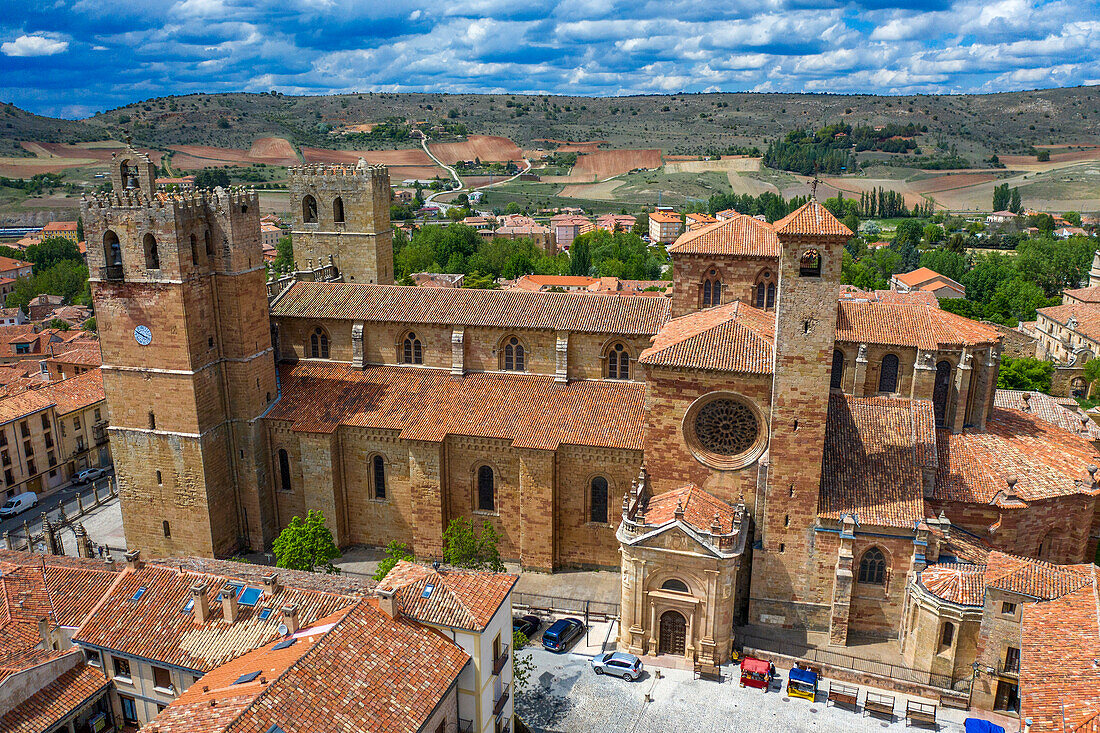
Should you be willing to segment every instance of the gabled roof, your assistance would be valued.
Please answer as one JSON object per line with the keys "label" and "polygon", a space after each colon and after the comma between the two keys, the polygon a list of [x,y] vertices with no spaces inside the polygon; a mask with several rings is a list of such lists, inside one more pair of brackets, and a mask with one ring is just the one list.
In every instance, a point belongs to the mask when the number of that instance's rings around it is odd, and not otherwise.
{"label": "gabled roof", "polygon": [[372,366],[358,370],[346,365],[304,363],[280,369],[281,397],[269,414],[268,419],[290,421],[296,431],[330,433],[340,425],[397,430],[402,439],[440,441],[450,434],[511,440],[513,446],[554,450],[562,443],[634,450],[641,450],[644,425],[644,384],[637,382],[590,380],[559,383],[551,375],[474,373],[457,379],[444,370],[413,369],[397,366]]}
{"label": "gabled roof", "polygon": [[1061,325],[1067,327],[1071,319],[1077,320],[1073,330],[1085,337],[1094,340],[1100,340],[1100,304],[1076,302],[1036,309],[1037,314]]}
{"label": "gabled roof", "polygon": [[652,345],[639,355],[639,363],[665,367],[681,367],[767,375],[772,372],[775,315],[737,301],[730,303],[682,316],[667,323],[652,341]]}
{"label": "gabled roof", "polygon": [[65,415],[71,412],[89,407],[105,400],[101,369],[93,369],[88,372],[46,385],[36,391],[54,403],[58,415]]}
{"label": "gabled roof", "polygon": [[633,335],[653,335],[667,321],[670,305],[664,298],[608,298],[594,294],[509,291],[473,289],[446,289],[337,283],[297,282],[272,304],[272,317],[352,319],[365,321],[476,326]]}
{"label": "gabled roof", "polygon": [[729,533],[734,530],[735,508],[693,484],[689,483],[678,489],[655,495],[649,498],[645,508],[645,520],[647,525],[661,525],[674,520],[678,508],[683,511],[682,521],[698,531],[708,534],[717,516],[722,533]]}
{"label": "gabled roof", "polygon": [[837,219],[822,205],[816,199],[812,199],[800,208],[774,223],[773,228],[777,234],[794,235],[833,236],[852,237],[853,233]]}
{"label": "gabled roof", "polygon": [[1056,565],[1040,560],[1016,556],[993,550],[990,554],[984,573],[984,580],[986,587],[1020,594],[1043,600],[1055,599],[1091,584],[1093,565]]}
{"label": "gabled roof", "polygon": [[860,524],[911,529],[925,518],[923,495],[923,471],[936,465],[933,410],[931,401],[877,397],[863,398],[835,394],[830,396],[827,420],[820,493],[819,516],[838,520],[844,515],[854,515]]}
{"label": "gabled roof", "polygon": [[504,602],[518,580],[518,576],[501,573],[472,572],[448,568],[438,570],[415,563],[400,560],[378,584],[379,591],[395,591],[400,611],[423,623],[475,631],[483,631]]}
{"label": "gabled roof", "polygon": [[1014,390],[999,388],[995,391],[994,401],[995,407],[1019,411],[1032,414],[1051,425],[1058,427],[1068,432],[1078,434],[1091,440],[1100,439],[1100,427],[1074,403],[1073,408],[1068,407],[1049,395],[1036,391]]}
{"label": "gabled roof", "polygon": [[0,718],[0,731],[7,733],[41,733],[54,730],[59,723],[72,713],[111,687],[111,683],[98,668],[87,666],[81,663],[57,677]]}
{"label": "gabled roof", "polygon": [[706,225],[683,234],[668,249],[670,254],[728,255],[761,258],[778,258],[780,253],[779,243],[774,229],[768,224],[752,217],[738,214],[730,218]]}
{"label": "gabled roof", "polygon": [[1100,304],[1100,285],[1081,288],[1063,290],[1063,297],[1070,298],[1085,303],[1095,303]]}
{"label": "gabled roof", "polygon": [[1089,439],[1051,424],[1034,414],[994,407],[983,432],[967,429],[957,434],[941,429],[937,434],[938,470],[935,493],[936,500],[986,504],[1005,498],[1009,489],[1008,478],[1017,479],[1012,492],[1025,502],[1075,494],[1095,495],[1099,491],[1091,486],[1088,465],[1100,465],[1100,453]]}
{"label": "gabled roof", "polygon": [[917,305],[931,306],[939,309],[939,301],[935,294],[929,291],[919,290],[903,293],[892,290],[881,290],[865,291],[850,285],[842,285],[840,291],[838,300],[845,301]]}
{"label": "gabled roof", "polygon": [[937,350],[942,347],[991,345],[1001,342],[1002,334],[992,327],[932,306],[914,303],[866,302],[839,300],[835,339],[839,342],[870,343],[884,345],[911,346],[926,350]]}

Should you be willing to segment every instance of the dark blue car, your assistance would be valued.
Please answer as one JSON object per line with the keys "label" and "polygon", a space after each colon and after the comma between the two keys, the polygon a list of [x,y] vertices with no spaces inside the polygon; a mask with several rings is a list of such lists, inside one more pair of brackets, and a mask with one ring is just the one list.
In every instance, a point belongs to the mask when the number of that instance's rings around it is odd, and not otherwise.
{"label": "dark blue car", "polygon": [[554,622],[543,634],[542,642],[545,649],[556,652],[562,652],[568,647],[569,643],[584,631],[584,624],[576,618],[565,618]]}

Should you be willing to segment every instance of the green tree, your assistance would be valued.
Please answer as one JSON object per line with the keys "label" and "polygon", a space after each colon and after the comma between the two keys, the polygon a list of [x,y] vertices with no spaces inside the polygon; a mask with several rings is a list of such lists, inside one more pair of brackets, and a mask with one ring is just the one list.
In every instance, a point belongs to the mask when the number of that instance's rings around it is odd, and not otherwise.
{"label": "green tree", "polygon": [[998,377],[998,388],[1024,390],[1035,390],[1046,393],[1050,392],[1053,372],[1053,363],[1046,361],[1028,357],[1014,359],[1004,355]]}
{"label": "green tree", "polygon": [[1078,227],[1080,227],[1082,221],[1080,213],[1075,211],[1066,211],[1063,216],[1066,220],[1070,222],[1071,225]]}
{"label": "green tree", "polygon": [[931,245],[937,244],[943,240],[945,236],[944,228],[936,224],[928,224],[923,229],[923,238],[925,242]]}
{"label": "green tree", "polygon": [[504,572],[504,566],[501,560],[498,547],[500,536],[488,519],[483,521],[480,533],[476,532],[471,522],[465,518],[452,519],[443,535],[443,553],[445,562],[453,566],[478,570],[488,569],[497,572]]}
{"label": "green tree", "polygon": [[649,226],[648,213],[642,213],[636,216],[635,223],[631,230],[631,233],[641,236],[645,236],[649,234]]}
{"label": "green tree", "polygon": [[273,548],[277,561],[277,567],[311,572],[321,569],[330,574],[338,573],[339,569],[332,564],[332,560],[339,558],[341,554],[335,543],[331,532],[325,524],[325,518],[322,512],[315,510],[309,510],[306,520],[296,515],[274,541]]}
{"label": "green tree", "polygon": [[1008,183],[1004,183],[994,187],[993,192],[993,198],[992,205],[993,211],[1003,211],[1007,210],[1009,205],[1011,196]]}
{"label": "green tree", "polygon": [[968,264],[965,255],[945,249],[936,249],[920,253],[920,265],[952,279],[961,282],[968,268]]}
{"label": "green tree", "polygon": [[82,330],[89,332],[97,332],[97,325],[96,318],[93,316],[85,321],[85,322],[82,326]]}
{"label": "green tree", "polygon": [[276,257],[271,264],[272,268],[278,271],[293,269],[294,265],[294,259],[292,238],[289,234],[279,238],[276,245]]}
{"label": "green tree", "polygon": [[63,320],[54,318],[56,319],[51,319],[47,325],[48,328],[55,329],[62,331],[69,331],[71,327],[69,323]]}
{"label": "green tree", "polygon": [[82,217],[78,216],[77,223],[77,232],[76,236],[78,241],[84,241],[85,239],[84,226]]}
{"label": "green tree", "polygon": [[1100,359],[1095,358],[1086,362],[1083,371],[1083,376],[1089,382],[1091,395],[1091,386],[1098,380],[1100,380]]}
{"label": "green tree", "polygon": [[224,188],[229,187],[230,181],[228,174],[223,168],[204,168],[195,173],[195,180],[194,184],[195,188],[204,189],[212,189],[220,186]]}
{"label": "green tree", "polygon": [[569,254],[569,274],[576,276],[588,276],[592,268],[591,251],[588,238],[582,235],[576,238],[570,247]]}
{"label": "green tree", "polygon": [[25,259],[33,264],[33,273],[37,274],[49,269],[61,261],[67,260],[78,263],[83,262],[83,258],[75,242],[67,238],[58,236],[50,236],[39,243],[28,246],[25,253]]}
{"label": "green tree", "polygon": [[1013,187],[1011,190],[1009,205],[1009,210],[1014,213],[1018,214],[1022,213],[1023,209],[1021,197],[1018,187]]}
{"label": "green tree", "polygon": [[405,544],[394,540],[389,543],[385,550],[386,557],[380,561],[373,578],[377,581],[381,581],[396,564],[400,561],[414,561],[414,557]]}
{"label": "green tree", "polygon": [[513,684],[517,693],[525,691],[529,687],[534,670],[532,656],[529,652],[520,657],[520,652],[527,644],[529,640],[522,632],[513,631],[512,644],[513,678]]}
{"label": "green tree", "polygon": [[918,244],[924,235],[924,230],[920,222],[915,219],[907,219],[897,224],[894,243],[900,245],[910,243],[914,245]]}
{"label": "green tree", "polygon": [[1050,151],[1045,149],[1038,151],[1036,156],[1037,162],[1046,162],[1050,160]]}

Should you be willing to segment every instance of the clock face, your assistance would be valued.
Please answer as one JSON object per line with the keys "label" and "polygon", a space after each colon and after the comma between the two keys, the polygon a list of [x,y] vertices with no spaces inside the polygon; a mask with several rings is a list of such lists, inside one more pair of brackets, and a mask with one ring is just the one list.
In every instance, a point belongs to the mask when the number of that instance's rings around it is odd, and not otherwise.
{"label": "clock face", "polygon": [[152,339],[152,334],[150,328],[144,325],[138,325],[134,331],[134,340],[140,345],[144,346],[150,344]]}

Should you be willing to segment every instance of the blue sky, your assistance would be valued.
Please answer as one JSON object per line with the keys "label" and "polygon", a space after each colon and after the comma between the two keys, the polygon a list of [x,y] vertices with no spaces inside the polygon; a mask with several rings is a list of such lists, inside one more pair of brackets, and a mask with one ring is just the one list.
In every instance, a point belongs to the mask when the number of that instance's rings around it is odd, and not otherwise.
{"label": "blue sky", "polygon": [[694,91],[793,91],[884,94],[986,92],[1100,83],[1100,0],[860,0],[844,3],[777,0],[600,2],[596,0],[287,0],[272,3],[231,0],[59,0],[43,3],[7,0],[8,11],[0,18],[0,99],[43,114],[78,117],[155,96],[199,92],[279,90],[288,94],[366,91],[522,92],[600,95]]}

